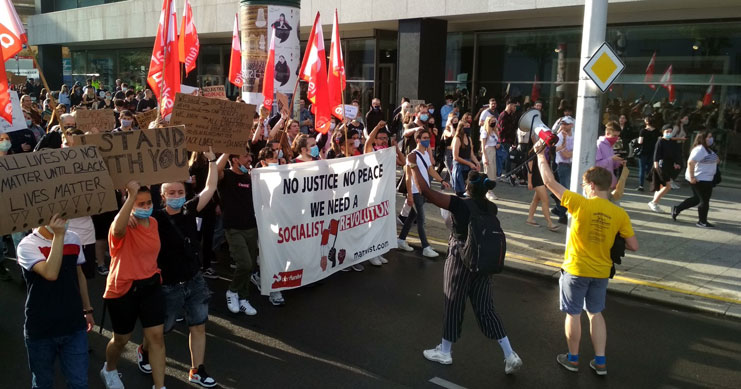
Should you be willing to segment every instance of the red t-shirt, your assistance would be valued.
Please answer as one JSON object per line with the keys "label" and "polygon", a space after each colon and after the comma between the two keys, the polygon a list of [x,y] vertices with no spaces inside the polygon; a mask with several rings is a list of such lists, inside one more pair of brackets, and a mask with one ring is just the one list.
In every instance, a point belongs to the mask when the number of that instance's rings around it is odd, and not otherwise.
{"label": "red t-shirt", "polygon": [[106,287],[103,298],[116,298],[124,296],[132,286],[133,281],[147,279],[158,273],[157,259],[160,248],[160,244],[157,221],[150,216],[148,228],[140,224],[133,228],[127,225],[126,234],[121,238],[116,238],[110,228],[108,238],[111,258],[110,271],[107,278]]}

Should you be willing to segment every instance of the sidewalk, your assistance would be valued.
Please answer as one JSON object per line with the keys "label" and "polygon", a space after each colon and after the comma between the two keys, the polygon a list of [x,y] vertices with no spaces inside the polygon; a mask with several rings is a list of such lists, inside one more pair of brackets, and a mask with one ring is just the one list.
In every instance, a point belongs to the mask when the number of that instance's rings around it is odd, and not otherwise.
{"label": "sidewalk", "polygon": [[[609,285],[609,290],[664,303],[741,319],[741,207],[739,203],[741,188],[741,168],[737,165],[731,168],[729,163],[729,168],[724,170],[723,183],[713,191],[708,219],[717,227],[713,229],[703,229],[695,226],[697,219],[696,208],[684,211],[674,223],[669,213],[671,207],[692,194],[687,182],[680,182],[683,188],[671,191],[659,204],[668,213],[658,214],[650,211],[647,205],[653,193],[632,190],[637,186],[636,169],[632,168],[627,190],[621,204],[629,214],[640,245],[639,251],[627,253]],[[558,278],[565,245],[565,226],[555,233],[548,230],[539,206],[534,219],[541,225],[538,229],[525,223],[532,194],[526,187],[514,187],[500,182],[494,193],[498,196],[499,218],[508,238],[507,266],[512,269]],[[426,203],[426,232],[431,245],[442,255],[436,260],[443,260],[447,247],[448,230],[443,223],[438,207]],[[414,226],[407,241],[419,247]],[[403,198],[397,195],[397,210],[401,209]],[[432,185],[439,191],[439,184]]]}

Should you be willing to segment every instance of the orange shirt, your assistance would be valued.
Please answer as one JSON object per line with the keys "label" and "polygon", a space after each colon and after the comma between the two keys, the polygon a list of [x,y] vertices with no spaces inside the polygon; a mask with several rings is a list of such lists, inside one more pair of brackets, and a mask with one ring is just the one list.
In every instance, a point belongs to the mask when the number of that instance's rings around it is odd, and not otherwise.
{"label": "orange shirt", "polygon": [[139,224],[136,228],[127,227],[126,233],[123,238],[116,238],[110,228],[108,237],[111,259],[110,269],[107,279],[106,288],[103,298],[116,298],[124,296],[132,286],[133,281],[147,279],[160,272],[157,266],[157,259],[160,248],[160,244],[157,221],[150,216],[149,221],[149,228]]}

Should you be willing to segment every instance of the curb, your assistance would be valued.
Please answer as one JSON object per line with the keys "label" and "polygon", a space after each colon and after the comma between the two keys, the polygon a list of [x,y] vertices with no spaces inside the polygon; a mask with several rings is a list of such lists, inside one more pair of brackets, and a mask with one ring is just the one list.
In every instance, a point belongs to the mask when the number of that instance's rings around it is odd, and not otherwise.
{"label": "curb", "polygon": [[[741,301],[727,297],[695,292],[665,285],[658,283],[645,281],[623,276],[618,273],[608,284],[608,291],[639,300],[648,301],[684,310],[705,313],[741,321]],[[537,259],[509,251],[506,256],[505,269],[524,274],[533,275],[554,280],[559,280],[561,262],[541,258]],[[446,248],[449,244],[438,239],[427,237],[428,241],[434,246]],[[419,243],[418,236],[410,233],[408,237]],[[433,247],[444,257],[446,252]]]}

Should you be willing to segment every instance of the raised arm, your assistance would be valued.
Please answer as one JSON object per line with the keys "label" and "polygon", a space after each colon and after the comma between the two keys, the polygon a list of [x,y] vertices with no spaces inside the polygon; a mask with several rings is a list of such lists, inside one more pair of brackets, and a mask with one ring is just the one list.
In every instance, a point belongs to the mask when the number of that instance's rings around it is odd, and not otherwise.
{"label": "raised arm", "polygon": [[538,168],[539,168],[542,180],[545,186],[560,200],[567,189],[559,183],[555,178],[548,162],[545,157],[544,153],[542,150],[537,154],[538,164]]}
{"label": "raised arm", "polygon": [[217,188],[219,176],[217,165],[217,160],[211,147],[209,147],[209,151],[204,153],[204,155],[207,159],[209,163],[208,173],[205,188],[199,193],[199,201],[196,209],[199,212],[204,209],[212,198]]}
{"label": "raised arm", "polygon": [[[224,169],[229,158],[229,154],[227,153],[223,153],[218,159],[216,165],[216,170],[218,174],[218,180],[222,179],[224,175]],[[209,175],[210,173],[210,166],[209,168]]]}
{"label": "raised arm", "polygon": [[364,146],[364,153],[369,153],[373,152],[373,147],[378,131],[386,125],[385,121],[381,120],[375,127],[371,132],[368,137]]}
{"label": "raised arm", "polygon": [[420,193],[430,202],[443,209],[449,209],[450,206],[451,196],[438,192],[430,188],[422,176],[417,163],[417,154],[413,152],[406,157],[410,163],[410,170],[412,173]]}
{"label": "raised arm", "polygon": [[48,281],[53,281],[57,280],[61,266],[63,257],[64,241],[66,230],[66,220],[61,218],[57,213],[52,218],[48,225],[53,232],[52,246],[46,261],[37,262],[31,269]]}
{"label": "raised arm", "polygon": [[279,130],[283,128],[283,125],[287,117],[284,112],[283,114],[282,112],[280,120],[272,127],[269,133],[268,139],[273,139],[277,134]]}
{"label": "raised arm", "polygon": [[116,216],[112,226],[114,237],[121,239],[125,236],[131,213],[135,203],[137,194],[140,187],[139,183],[133,180],[128,183],[126,187],[128,194],[125,202]]}
{"label": "raised arm", "polygon": [[612,192],[613,199],[617,201],[621,199],[624,193],[625,188],[627,180],[629,174],[629,170],[625,162],[623,162],[623,168],[620,176],[617,182],[616,187]]}

